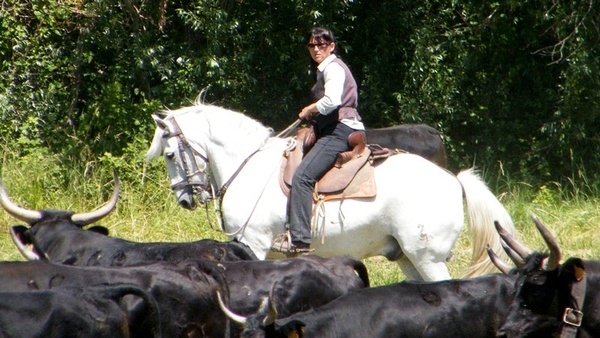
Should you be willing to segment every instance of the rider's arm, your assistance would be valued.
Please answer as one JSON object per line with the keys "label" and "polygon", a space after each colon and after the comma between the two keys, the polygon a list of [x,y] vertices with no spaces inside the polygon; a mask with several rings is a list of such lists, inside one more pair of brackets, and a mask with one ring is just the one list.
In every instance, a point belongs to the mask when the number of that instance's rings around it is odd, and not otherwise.
{"label": "rider's arm", "polygon": [[324,96],[316,102],[316,108],[321,114],[326,115],[330,113],[341,105],[345,79],[345,73],[343,68],[339,64],[332,62],[327,65],[323,71],[324,81]]}

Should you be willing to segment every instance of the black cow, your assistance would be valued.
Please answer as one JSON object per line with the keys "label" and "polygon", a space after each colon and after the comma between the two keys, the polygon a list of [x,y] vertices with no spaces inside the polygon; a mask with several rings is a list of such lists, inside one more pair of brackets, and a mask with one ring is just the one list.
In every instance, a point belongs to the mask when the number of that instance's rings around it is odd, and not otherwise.
{"label": "black cow", "polygon": [[[429,125],[423,124],[401,124],[395,126],[380,128],[365,129],[366,142],[376,147],[379,146],[393,150],[396,149],[419,155],[425,158],[443,168],[447,168],[447,154],[439,131]],[[291,134],[296,135],[299,129],[295,128],[284,134]]]}
{"label": "black cow", "polygon": [[233,313],[221,303],[223,310],[234,320],[244,325],[243,337],[249,338],[268,337],[344,337],[348,338],[383,337],[493,337],[502,321],[510,303],[515,279],[514,275],[494,274],[470,279],[452,280],[433,282],[403,282],[396,284],[363,289],[349,293],[323,306],[276,320],[276,310],[271,308],[270,314],[260,313],[247,317]]}
{"label": "black cow", "polygon": [[[274,282],[278,282],[282,289],[278,294],[278,309],[283,313],[288,314],[323,304],[352,290],[369,286],[367,270],[363,263],[349,257],[320,258],[314,255],[293,259],[270,261],[254,261],[220,262],[218,266],[222,268],[231,294],[231,300],[235,309],[241,312],[256,311],[262,301],[268,294],[269,289]],[[22,252],[29,255],[24,243],[30,242],[34,245],[36,254],[51,261],[70,264],[100,266],[121,266],[129,264],[134,261],[138,264],[147,264],[153,261],[147,257],[148,248],[140,253],[124,241],[82,230],[78,225],[90,223],[89,219],[96,220],[99,216],[80,215],[57,210],[31,211],[18,207],[12,203],[0,185],[0,204],[13,216],[29,223],[30,229],[24,226],[12,227],[15,241]],[[116,202],[115,192],[107,207],[101,209],[111,210]],[[206,266],[208,262],[198,261]]]}
{"label": "black cow", "polygon": [[517,266],[519,272],[515,285],[515,295],[503,324],[499,329],[498,336],[507,337],[600,337],[600,297],[597,292],[600,288],[600,260],[584,260],[577,258],[570,258],[561,265],[560,261],[561,257],[559,245],[550,232],[537,217],[533,216],[534,222],[549,248],[549,254],[533,251],[506,233],[499,224],[495,224],[499,233],[512,251],[509,255]]}
{"label": "black cow", "polygon": [[441,167],[447,168],[447,157],[444,145],[439,131],[432,127],[424,124],[403,124],[385,128],[366,129],[365,133],[367,144],[376,144],[389,149],[397,149],[422,156]]}
{"label": "black cow", "polygon": [[[115,174],[115,189],[110,201],[103,207],[93,212],[76,214],[71,212],[56,210],[31,211],[20,207],[12,203],[5,191],[0,180],[0,203],[5,210],[14,217],[28,223],[29,227],[23,226],[15,226],[11,228],[11,234],[15,243],[22,254],[28,259],[38,259],[44,252],[52,261],[64,264],[87,266],[97,265],[102,266],[129,266],[145,264],[161,261],[177,262],[188,258],[200,258],[219,261],[252,260],[257,258],[248,246],[237,241],[221,242],[210,239],[205,239],[188,243],[138,243],[107,236],[108,230],[97,225],[87,230],[83,230],[84,226],[96,222],[109,214],[115,208],[119,194],[119,180]],[[29,249],[27,245],[33,245],[33,250]]]}
{"label": "black cow", "polygon": [[[160,314],[159,326],[164,337],[223,337],[227,331],[227,318],[219,311],[216,295],[217,290],[228,298],[227,286],[222,274],[213,264],[202,265],[202,261],[183,261],[176,264],[162,262],[144,266],[128,267],[84,267],[64,265],[41,261],[32,261],[28,262],[0,262],[0,290],[22,291],[44,290],[67,287],[82,287],[92,284],[111,284],[118,283],[135,285],[152,296],[156,303]],[[133,337],[151,337],[153,325],[148,307],[137,299],[129,297],[123,303],[123,311],[128,317],[131,332],[137,332]]]}
{"label": "black cow", "polygon": [[347,256],[336,256],[328,258],[312,255],[278,260],[254,261],[222,262],[216,263],[222,270],[227,282],[230,294],[230,306],[235,312],[246,315],[257,312],[268,295],[273,284],[277,285],[275,290],[276,300],[274,306],[281,315],[285,316],[325,304],[349,292],[370,286],[367,270],[364,264],[360,261]]}
{"label": "black cow", "polygon": [[[362,262],[347,256],[338,256],[327,258],[310,255],[290,259],[258,261],[216,262],[201,260],[187,260],[177,265],[186,267],[179,272],[185,277],[179,277],[172,274],[170,265],[166,263],[157,263],[149,266],[133,267],[77,267],[45,263],[40,261],[0,263],[0,288],[29,288],[34,287],[43,288],[66,284],[71,285],[79,285],[87,280],[93,280],[97,283],[103,281],[118,281],[136,283],[150,290],[161,307],[167,309],[162,317],[165,326],[176,318],[183,317],[181,309],[192,311],[198,318],[194,322],[208,322],[208,318],[202,314],[214,312],[214,297],[217,293],[208,290],[189,295],[195,290],[200,290],[200,286],[192,285],[188,288],[185,283],[197,282],[188,279],[197,279],[201,281],[214,277],[222,287],[213,289],[229,291],[229,305],[235,311],[242,314],[251,314],[257,312],[269,294],[272,284],[277,283],[275,307],[282,316],[320,306],[349,292],[370,286],[366,267]],[[145,281],[150,278],[148,269],[155,273],[150,286]],[[198,297],[207,298],[212,301],[197,301]],[[237,325],[232,330],[235,335],[240,329]],[[226,321],[221,317],[219,322],[225,325]],[[173,303],[170,299],[176,300],[182,304]]]}
{"label": "black cow", "polygon": [[[0,292],[0,337],[19,337],[23,338],[50,337],[65,338],[76,337],[115,338],[144,337],[137,332],[130,332],[127,317],[119,305],[123,298],[132,295],[141,299],[149,305],[153,322],[158,323],[158,312],[152,299],[143,290],[131,285],[103,285],[97,286],[58,288],[50,290],[34,291],[14,291]],[[162,337],[160,327],[155,323],[154,328],[149,328],[150,334],[146,334],[145,337]]]}

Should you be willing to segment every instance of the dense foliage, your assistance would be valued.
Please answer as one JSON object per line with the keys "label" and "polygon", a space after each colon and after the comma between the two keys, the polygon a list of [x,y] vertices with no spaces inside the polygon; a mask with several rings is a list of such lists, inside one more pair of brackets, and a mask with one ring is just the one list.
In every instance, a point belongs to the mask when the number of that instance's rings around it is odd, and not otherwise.
{"label": "dense foliage", "polygon": [[177,1],[171,0],[125,1],[77,0],[2,0],[0,11],[0,127],[1,141],[20,155],[41,151],[62,155],[66,163],[92,163],[99,159],[110,160],[145,149],[154,127],[149,115],[164,108],[175,108],[192,103],[203,89],[205,101],[240,110],[279,130],[295,120],[300,108],[307,104],[307,92],[314,80],[304,38],[313,24],[329,27],[337,34],[340,55],[348,62],[360,86],[360,113],[370,128],[402,123],[427,123],[439,129],[445,137],[452,171],[472,165],[496,169],[538,185],[550,181],[579,180],[586,171],[594,171],[600,161],[600,144],[597,131],[600,126],[600,9],[594,0],[504,1],[315,0],[257,1],[214,0]]}

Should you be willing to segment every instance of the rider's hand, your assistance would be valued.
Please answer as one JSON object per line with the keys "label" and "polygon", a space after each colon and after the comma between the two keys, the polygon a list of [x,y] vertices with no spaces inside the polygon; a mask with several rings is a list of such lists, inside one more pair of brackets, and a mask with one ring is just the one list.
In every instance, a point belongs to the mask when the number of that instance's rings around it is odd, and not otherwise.
{"label": "rider's hand", "polygon": [[318,111],[315,104],[313,103],[303,108],[299,114],[298,117],[303,120],[307,120],[311,119],[314,115],[318,114]]}

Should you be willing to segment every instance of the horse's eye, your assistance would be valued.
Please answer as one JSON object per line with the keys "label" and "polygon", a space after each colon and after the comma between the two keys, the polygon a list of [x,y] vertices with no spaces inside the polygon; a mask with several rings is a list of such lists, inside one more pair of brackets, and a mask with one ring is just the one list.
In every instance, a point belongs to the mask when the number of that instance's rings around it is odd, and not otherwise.
{"label": "horse's eye", "polygon": [[169,160],[172,160],[174,157],[174,152],[166,152],[165,154],[165,158]]}

